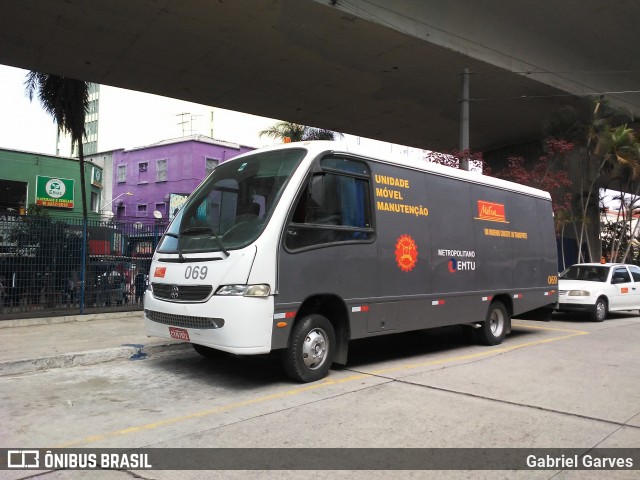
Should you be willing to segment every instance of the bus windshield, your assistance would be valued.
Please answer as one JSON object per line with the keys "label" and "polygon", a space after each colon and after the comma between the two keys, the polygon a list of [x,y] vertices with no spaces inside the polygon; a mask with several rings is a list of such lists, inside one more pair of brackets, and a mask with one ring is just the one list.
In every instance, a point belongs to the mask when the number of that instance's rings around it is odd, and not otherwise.
{"label": "bus windshield", "polygon": [[223,251],[241,248],[253,242],[262,231],[275,207],[285,185],[306,153],[305,149],[288,149],[261,153],[226,162],[216,167],[210,175],[189,198],[181,210],[177,214],[158,246],[158,252],[167,253],[175,253]]}

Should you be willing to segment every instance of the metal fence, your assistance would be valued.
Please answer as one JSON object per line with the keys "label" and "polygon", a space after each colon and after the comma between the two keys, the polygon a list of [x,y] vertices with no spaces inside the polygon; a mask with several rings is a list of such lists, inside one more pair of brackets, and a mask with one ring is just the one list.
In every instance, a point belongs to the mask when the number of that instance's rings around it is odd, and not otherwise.
{"label": "metal fence", "polygon": [[166,227],[166,223],[145,223],[138,221],[100,221],[88,220],[84,225],[82,219],[26,216],[8,216],[2,215],[0,221],[0,319],[91,313],[115,310],[142,309],[142,298],[148,282],[148,273],[153,252]]}

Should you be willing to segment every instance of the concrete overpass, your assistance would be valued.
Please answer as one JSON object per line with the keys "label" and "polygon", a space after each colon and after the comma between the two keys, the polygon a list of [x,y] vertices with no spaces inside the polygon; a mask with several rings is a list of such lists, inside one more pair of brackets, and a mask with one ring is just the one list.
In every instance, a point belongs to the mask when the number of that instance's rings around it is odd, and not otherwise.
{"label": "concrete overpass", "polygon": [[471,71],[471,149],[485,151],[538,138],[545,118],[561,105],[587,108],[580,96],[603,93],[614,105],[633,113],[640,112],[640,57],[637,53],[637,27],[640,23],[640,2],[633,0],[517,0],[431,0],[263,0],[0,0],[0,63],[88,80],[94,82],[142,91],[428,149],[449,149],[458,147],[461,73],[465,67]]}

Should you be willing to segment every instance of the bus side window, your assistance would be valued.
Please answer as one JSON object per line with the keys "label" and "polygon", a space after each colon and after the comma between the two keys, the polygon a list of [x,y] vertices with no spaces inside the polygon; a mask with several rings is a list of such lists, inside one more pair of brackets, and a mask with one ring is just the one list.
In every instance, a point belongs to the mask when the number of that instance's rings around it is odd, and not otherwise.
{"label": "bus side window", "polygon": [[292,250],[331,243],[353,241],[369,241],[372,237],[370,200],[368,179],[359,178],[345,174],[337,174],[325,172],[313,176],[302,193],[294,210],[291,223],[288,227],[285,242],[286,247]]}

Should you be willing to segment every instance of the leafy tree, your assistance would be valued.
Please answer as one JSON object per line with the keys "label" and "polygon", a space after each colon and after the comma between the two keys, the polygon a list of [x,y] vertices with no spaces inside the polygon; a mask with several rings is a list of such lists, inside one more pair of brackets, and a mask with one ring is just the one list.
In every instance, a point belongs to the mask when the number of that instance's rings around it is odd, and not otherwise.
{"label": "leafy tree", "polygon": [[[582,216],[583,220],[580,232],[579,245],[581,245],[584,237],[585,239],[587,211],[599,180],[606,175],[613,173],[617,167],[621,174],[622,181],[620,186],[627,191],[631,191],[631,182],[640,179],[640,146],[635,136],[634,130],[625,125],[615,126],[606,126],[599,130],[593,129],[589,138],[587,155],[598,162],[598,167],[590,179],[581,179],[588,183],[589,187],[583,195],[583,202],[581,202]],[[611,243],[611,260],[616,261],[621,243],[621,237]],[[590,247],[589,252],[592,260],[594,256]],[[636,186],[635,197],[640,193]],[[631,216],[627,221],[631,222]]]}
{"label": "leafy tree", "polygon": [[471,166],[482,167],[482,173],[536,188],[549,192],[551,196],[556,232],[563,238],[565,226],[572,221],[570,200],[571,196],[566,190],[571,186],[571,182],[564,168],[565,160],[574,147],[572,143],[561,140],[551,139],[546,142],[545,155],[540,156],[534,164],[528,167],[524,157],[508,157],[508,167],[494,173],[484,160],[482,154],[478,152],[472,153],[468,151],[453,151],[449,153],[430,152],[424,160],[459,169],[461,158],[469,158]]}
{"label": "leafy tree", "polygon": [[[613,221],[608,214],[610,210],[609,205],[601,200],[601,236],[603,252],[607,252],[607,258],[612,262],[626,262],[632,248],[638,244],[636,237],[639,225],[638,216],[640,213],[640,197],[637,189],[631,193],[621,192],[612,198],[613,201],[619,201],[616,216]],[[632,254],[633,257],[637,256]]]}
{"label": "leafy tree", "polygon": [[547,141],[545,147],[546,155],[540,156],[530,169],[526,166],[524,157],[508,157],[508,168],[497,172],[494,176],[549,192],[552,199],[552,208],[556,216],[562,211],[566,212],[571,210],[571,196],[566,189],[571,186],[571,182],[564,168],[564,161],[569,153],[573,150],[573,144],[562,140],[551,139]]}
{"label": "leafy tree", "polygon": [[85,119],[89,106],[89,86],[88,82],[36,71],[30,71],[27,75],[25,82],[27,96],[31,102],[34,96],[38,97],[45,111],[53,117],[60,131],[71,135],[72,142],[77,142],[78,147],[83,221],[87,220],[87,204],[85,178],[85,168],[82,139],[86,135],[85,124]]}
{"label": "leafy tree", "polygon": [[[640,153],[634,131],[624,123],[625,117],[615,110],[609,107],[608,102],[601,97],[594,102],[592,111],[581,113],[571,109],[564,109],[556,114],[546,126],[547,135],[573,142],[577,148],[574,157],[578,162],[578,179],[574,182],[575,202],[570,219],[576,229],[576,237],[579,247],[579,261],[599,259],[601,255],[596,245],[600,237],[600,222],[598,217],[597,200],[599,189],[612,174],[619,172],[620,189],[633,193],[633,185],[640,177]],[[619,239],[610,243],[608,247],[620,252]],[[586,253],[581,247],[586,245]]]}
{"label": "leafy tree", "polygon": [[259,132],[259,136],[266,136],[278,140],[283,140],[288,137],[292,142],[312,140],[335,140],[337,136],[341,136],[341,134],[329,130],[301,125],[295,123],[282,121],[277,123],[269,128]]}
{"label": "leafy tree", "polygon": [[54,292],[61,292],[67,282],[80,267],[82,255],[82,238],[79,232],[68,225],[65,221],[53,219],[43,207],[32,204],[27,208],[27,215],[19,217],[9,230],[8,241],[15,246],[17,255],[11,258],[9,267],[11,271],[19,273],[16,279],[17,297],[26,296],[31,302],[37,302],[41,294],[46,297],[45,306],[53,306],[55,302]]}
{"label": "leafy tree", "polygon": [[496,173],[496,177],[516,182],[546,191],[551,195],[555,230],[561,241],[562,248],[561,253],[562,265],[565,265],[564,239],[566,227],[575,221],[571,206],[571,194],[569,190],[572,184],[566,170],[566,158],[574,150],[574,145],[567,141],[551,139],[545,143],[545,155],[540,156],[528,169],[523,157],[509,157],[507,168]]}

